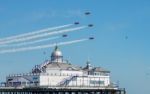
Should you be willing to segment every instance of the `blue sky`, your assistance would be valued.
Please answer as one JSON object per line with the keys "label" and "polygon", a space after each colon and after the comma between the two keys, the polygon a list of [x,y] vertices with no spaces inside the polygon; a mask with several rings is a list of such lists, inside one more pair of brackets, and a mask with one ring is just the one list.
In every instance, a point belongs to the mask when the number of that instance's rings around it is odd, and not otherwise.
{"label": "blue sky", "polygon": [[[148,94],[150,91],[149,85],[150,83],[150,43],[150,8],[150,0],[87,0],[26,0],[0,0],[0,38],[6,37],[19,34],[30,32],[41,29],[65,24],[72,23],[75,21],[80,21],[81,24],[85,24],[93,23],[94,27],[90,29],[82,30],[79,32],[75,32],[69,33],[69,38],[63,40],[78,39],[83,38],[81,37],[95,36],[96,39],[93,41],[88,41],[76,44],[65,46],[60,47],[64,54],[64,58],[69,59],[71,63],[84,66],[89,57],[93,66],[100,66],[110,70],[111,72],[111,79],[114,81],[119,81],[121,87],[125,87],[128,93],[129,94]],[[44,60],[49,58],[53,48],[31,51],[4,54],[0,54],[0,77],[1,81],[5,81],[5,76],[12,73],[22,73],[29,72],[35,64],[41,64]],[[88,16],[83,15],[85,11],[90,11],[92,14]],[[44,56],[43,51],[47,51]],[[57,42],[61,41],[61,40],[54,41],[52,42]],[[124,38],[128,35],[128,39]]]}

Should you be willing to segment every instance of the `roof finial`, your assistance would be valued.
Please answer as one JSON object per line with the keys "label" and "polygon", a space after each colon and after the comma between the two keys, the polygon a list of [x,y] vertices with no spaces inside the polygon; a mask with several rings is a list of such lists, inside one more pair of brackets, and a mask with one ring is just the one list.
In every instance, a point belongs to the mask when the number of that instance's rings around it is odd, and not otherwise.
{"label": "roof finial", "polygon": [[58,49],[58,44],[56,42],[55,51],[59,50]]}
{"label": "roof finial", "polygon": [[91,63],[90,62],[90,58],[88,54],[87,64]]}
{"label": "roof finial", "polygon": [[88,55],[87,66],[87,68],[90,69],[92,68],[89,57]]}

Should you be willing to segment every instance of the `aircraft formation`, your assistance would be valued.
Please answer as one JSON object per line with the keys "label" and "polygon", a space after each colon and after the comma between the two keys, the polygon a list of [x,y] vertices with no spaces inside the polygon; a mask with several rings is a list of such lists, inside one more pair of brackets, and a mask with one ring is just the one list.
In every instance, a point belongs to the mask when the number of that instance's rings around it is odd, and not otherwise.
{"label": "aircraft formation", "polygon": [[[86,28],[90,28],[94,26],[93,24],[84,25],[80,25],[80,22],[77,21],[71,24],[67,24],[59,26],[53,27],[49,27],[44,29],[31,32],[18,35],[2,38],[0,38],[0,54],[10,53],[26,51],[33,50],[43,49],[56,46],[56,45],[60,46],[61,45],[67,45],[75,43],[82,42],[95,39],[94,37],[90,36],[88,38],[76,39],[67,41],[63,41],[63,40],[57,43],[47,44],[32,46],[30,45],[35,44],[41,43],[47,41],[51,41],[56,40],[61,38],[65,38],[69,37],[67,36],[72,37],[68,35],[68,33],[73,32],[75,32],[86,29]],[[89,12],[85,12],[84,15],[86,16],[92,14]],[[44,54],[46,54],[45,50],[43,53]]]}

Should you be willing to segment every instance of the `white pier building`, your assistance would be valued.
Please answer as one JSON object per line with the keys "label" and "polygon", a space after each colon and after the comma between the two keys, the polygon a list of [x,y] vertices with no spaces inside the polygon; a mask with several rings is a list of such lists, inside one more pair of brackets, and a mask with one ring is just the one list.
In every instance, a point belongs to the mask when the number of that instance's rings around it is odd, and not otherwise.
{"label": "white pier building", "polygon": [[31,72],[26,74],[22,74],[10,75],[6,77],[6,86],[9,87],[28,87],[41,86],[65,87],[91,87],[111,87],[110,75],[110,71],[108,71],[100,67],[92,67],[89,61],[86,65],[85,67],[80,67],[73,65],[66,60],[63,59],[63,55],[62,53],[57,46],[56,46],[54,50],[51,55],[51,60],[46,60],[43,64],[37,65],[33,68]]}

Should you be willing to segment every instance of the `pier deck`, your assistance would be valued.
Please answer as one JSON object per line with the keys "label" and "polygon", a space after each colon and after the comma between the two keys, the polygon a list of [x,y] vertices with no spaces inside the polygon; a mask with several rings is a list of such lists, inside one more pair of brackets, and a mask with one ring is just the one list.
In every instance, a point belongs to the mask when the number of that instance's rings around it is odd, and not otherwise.
{"label": "pier deck", "polygon": [[126,94],[126,93],[125,89],[121,89],[105,88],[96,88],[88,87],[90,88],[82,87],[79,88],[75,87],[38,87],[22,88],[15,88],[5,87],[1,87],[0,90],[0,94]]}

